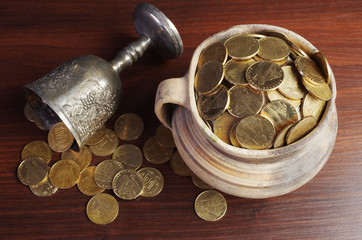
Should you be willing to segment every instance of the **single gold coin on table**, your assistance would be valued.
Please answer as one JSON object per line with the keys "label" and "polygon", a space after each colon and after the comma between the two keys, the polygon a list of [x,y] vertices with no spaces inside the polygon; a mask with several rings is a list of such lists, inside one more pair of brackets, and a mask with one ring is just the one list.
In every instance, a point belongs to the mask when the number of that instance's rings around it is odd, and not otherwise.
{"label": "single gold coin on table", "polygon": [[25,145],[21,153],[21,159],[23,160],[31,156],[35,156],[40,157],[48,163],[52,158],[52,151],[47,143],[43,141],[39,140],[29,142],[27,145]]}
{"label": "single gold coin on table", "polygon": [[214,43],[205,48],[201,53],[199,57],[198,64],[198,69],[199,69],[206,63],[210,61],[215,60],[220,61],[223,65],[226,61],[228,56],[227,50],[224,44],[220,43],[221,42],[217,42],[215,43]]}
{"label": "single gold coin on table", "polygon": [[95,169],[94,176],[95,183],[100,187],[106,189],[112,189],[112,181],[115,175],[120,171],[124,169],[123,165],[118,161],[114,160],[105,160],[100,163],[99,163]]}
{"label": "single gold coin on table", "polygon": [[195,211],[198,216],[202,219],[206,221],[216,221],[220,219],[225,215],[227,208],[227,204],[226,200],[222,194],[214,190],[208,190],[199,194],[196,199],[194,205]]}
{"label": "single gold coin on table", "polygon": [[79,152],[69,149],[61,154],[61,159],[65,159],[72,160],[77,163],[80,169],[80,171],[82,171],[87,167],[88,167],[92,159],[92,154],[87,146],[82,147]]}
{"label": "single gold coin on table", "polygon": [[252,64],[256,62],[254,59],[251,59],[243,61],[238,61],[231,59],[225,65],[225,79],[231,83],[236,85],[240,85],[244,86],[248,85],[248,83],[246,79],[246,71],[248,67]]}
{"label": "single gold coin on table", "polygon": [[268,36],[269,37],[264,37],[260,39],[259,40],[260,50],[259,48],[258,56],[265,60],[274,61],[281,61],[287,58],[290,52],[290,48],[288,44],[282,39],[281,38]]}
{"label": "single gold coin on table", "polygon": [[30,156],[22,161],[18,167],[17,171],[17,175],[20,181],[25,185],[36,185],[40,183],[44,180],[45,180],[48,174],[48,167],[47,163],[43,158],[34,156]]}
{"label": "single gold coin on table", "polygon": [[258,113],[261,109],[264,103],[264,98],[262,94],[252,90],[249,87],[235,86],[229,89],[230,101],[228,112],[233,116],[237,118],[243,118],[249,115],[252,115]]}
{"label": "single gold coin on table", "polygon": [[58,189],[58,188],[53,185],[49,180],[48,177],[46,180],[36,185],[31,185],[29,186],[31,191],[37,196],[41,197],[45,197],[50,196],[55,193]]}
{"label": "single gold coin on table", "polygon": [[233,116],[227,112],[225,112],[217,118],[215,119],[213,127],[213,131],[216,136],[224,142],[228,144],[231,144],[230,138],[230,134],[232,129],[237,122],[241,120],[240,119]]}
{"label": "single gold coin on table", "polygon": [[246,74],[246,78],[249,84],[254,88],[260,90],[269,90],[278,88],[283,81],[284,77],[284,74],[282,68],[277,64],[273,62],[267,61],[260,61],[262,62],[257,62],[253,64],[247,69]]}
{"label": "single gold coin on table", "polygon": [[293,143],[297,141],[305,136],[309,133],[315,128],[317,124],[317,120],[312,116],[309,116],[305,117],[293,125],[286,135],[285,140],[288,145]]}
{"label": "single gold coin on table", "polygon": [[172,133],[172,131],[161,124],[157,127],[155,136],[158,143],[165,147],[170,148],[174,148],[176,147]]}
{"label": "single gold coin on table", "polygon": [[329,67],[327,66],[329,65],[327,60],[325,56],[320,52],[317,52],[313,54],[312,57],[311,57],[313,61],[315,61],[322,70],[326,79],[326,83],[328,84],[330,83],[331,75],[331,71]]}
{"label": "single gold coin on table", "polygon": [[53,151],[58,152],[63,152],[69,149],[73,143],[74,139],[73,135],[72,134],[63,122],[59,122],[54,125],[49,131],[48,136],[48,141],[49,145]]}
{"label": "single gold coin on table", "polygon": [[332,96],[332,92],[328,84],[327,83],[319,84],[321,85],[316,85],[312,84],[303,77],[302,80],[302,82],[305,87],[309,93],[315,97],[324,101],[328,101]]}
{"label": "single gold coin on table", "polygon": [[193,184],[197,187],[201,189],[213,189],[213,187],[208,184],[201,179],[193,173],[192,172],[191,176]]}
{"label": "single gold coin on table", "polygon": [[56,187],[62,189],[66,189],[70,188],[76,184],[79,178],[80,174],[80,170],[78,164],[71,160],[60,160],[54,164],[51,168],[49,174],[49,178],[52,184]]}
{"label": "single gold coin on table", "polygon": [[295,122],[298,121],[298,114],[296,110],[290,103],[279,100],[275,101],[270,102],[263,107],[260,114],[265,117],[270,121],[273,123],[276,133],[277,134],[285,127],[290,124]]}
{"label": "single gold coin on table", "polygon": [[278,91],[286,97],[290,99],[295,100],[302,99],[307,92],[304,87],[300,79],[301,77],[299,73],[297,71],[294,66],[283,66],[282,69],[284,73],[284,79],[282,83],[278,88]]}
{"label": "single gold coin on table", "polygon": [[182,158],[179,152],[176,150],[173,154],[171,158],[170,164],[172,169],[177,175],[184,176],[191,176],[192,171],[190,169],[186,164]]}
{"label": "single gold coin on table", "polygon": [[276,136],[274,140],[273,147],[274,148],[278,148],[286,145],[285,138],[286,135],[288,131],[294,124],[294,123],[291,124],[283,128]]}
{"label": "single gold coin on table", "polygon": [[211,120],[216,118],[222,114],[228,108],[230,101],[228,90],[224,86],[220,86],[220,88],[215,92],[209,95],[200,95],[198,99],[197,100],[197,105],[198,111],[201,117],[206,120]]}
{"label": "single gold coin on table", "polygon": [[130,144],[125,144],[120,146],[113,152],[112,159],[120,162],[125,169],[134,169],[134,170],[138,169],[141,165],[143,161],[143,156],[142,152],[137,146]]}
{"label": "single gold coin on table", "polygon": [[88,196],[93,196],[103,192],[105,189],[98,186],[95,181],[94,178],[95,166],[91,166],[84,169],[85,170],[80,173],[79,181],[77,182],[77,186],[80,192]]}
{"label": "single gold coin on table", "polygon": [[143,189],[140,195],[144,197],[153,197],[159,194],[162,190],[164,186],[164,180],[162,175],[157,169],[150,167],[146,167],[139,170],[138,171],[138,172],[141,176],[143,179]]}
{"label": "single gold coin on table", "polygon": [[132,200],[137,198],[142,193],[144,186],[143,179],[141,175],[136,170],[130,169],[125,169],[121,171],[120,171],[114,176],[112,184],[112,188],[115,195],[124,200]]}
{"label": "single gold coin on table", "polygon": [[37,115],[33,109],[30,105],[31,104],[27,103],[26,104],[24,108],[24,114],[28,121],[29,120],[31,122],[40,121],[39,117]]}
{"label": "single gold coin on table", "polygon": [[309,82],[315,85],[319,85],[327,82],[323,72],[322,71],[319,67],[314,61],[307,57],[304,57],[298,56],[295,61],[295,65],[300,74]]}
{"label": "single gold coin on table", "polygon": [[90,199],[86,207],[86,212],[88,217],[93,223],[101,225],[109,224],[115,220],[118,214],[119,210],[119,206],[117,201],[114,197],[109,194],[103,193],[99,193],[101,194],[96,195]]}
{"label": "single gold coin on table", "polygon": [[261,150],[262,149],[268,149],[272,146],[275,135],[275,130],[273,124],[266,118],[262,116],[258,115],[251,115],[244,118],[237,124],[236,129],[236,136],[240,146],[244,147],[244,148]]}
{"label": "single gold coin on table", "polygon": [[147,160],[152,163],[157,164],[161,164],[166,162],[170,159],[173,152],[173,149],[166,148],[159,144],[157,141],[155,136],[153,136],[146,141],[143,147],[143,152],[146,159]]}
{"label": "single gold coin on table", "polygon": [[105,136],[98,144],[89,146],[89,150],[94,154],[97,156],[106,156],[110,155],[115,151],[118,146],[119,140],[116,134],[111,130],[107,128],[106,131]]}
{"label": "single gold coin on table", "polygon": [[196,74],[195,79],[195,88],[199,93],[204,94],[209,94],[215,91],[220,85],[224,77],[224,68],[222,63],[218,61],[213,60],[204,64],[198,71]]}
{"label": "single gold coin on table", "polygon": [[244,35],[239,35],[230,38],[226,40],[224,44],[226,47],[228,51],[228,55],[233,59],[240,60],[246,60],[251,58],[257,54],[260,48],[258,40],[252,36]]}
{"label": "single gold coin on table", "polygon": [[106,126],[104,125],[102,125],[92,136],[88,138],[85,142],[86,145],[95,145],[99,143],[105,136],[106,130]]}
{"label": "single gold coin on table", "polygon": [[296,108],[298,108],[301,104],[301,99],[296,100],[292,100],[287,98],[281,94],[278,90],[268,90],[267,93],[268,99],[271,101],[280,100],[288,102]]}
{"label": "single gold coin on table", "polygon": [[142,119],[139,115],[132,113],[127,113],[122,115],[116,120],[116,121],[114,125],[114,129],[118,137],[122,140],[130,141],[138,139],[142,134],[144,130],[144,123]]}
{"label": "single gold coin on table", "polygon": [[307,94],[303,100],[302,109],[303,117],[308,116],[313,116],[318,120],[320,119],[324,111],[325,105],[326,105],[326,101],[321,100],[312,96],[311,94]]}

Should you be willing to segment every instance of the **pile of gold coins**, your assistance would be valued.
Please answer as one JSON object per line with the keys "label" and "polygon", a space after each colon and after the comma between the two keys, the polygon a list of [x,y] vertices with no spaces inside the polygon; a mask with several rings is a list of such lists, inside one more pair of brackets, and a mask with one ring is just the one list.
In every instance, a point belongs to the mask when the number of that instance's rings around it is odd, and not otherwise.
{"label": "pile of gold coins", "polygon": [[[92,196],[86,207],[87,216],[92,222],[102,225],[110,223],[115,220],[118,215],[119,205],[112,193],[119,198],[125,200],[132,200],[140,197],[154,197],[162,191],[164,184],[163,176],[157,169],[150,167],[140,168],[143,161],[143,156],[150,162],[154,164],[163,164],[171,159],[171,166],[174,172],[183,176],[191,176],[195,185],[203,189],[212,189],[207,184],[193,174],[184,162],[178,152],[174,151],[175,145],[171,131],[162,125],[157,128],[155,135],[147,140],[143,147],[143,153],[137,146],[130,144],[119,145],[119,139],[126,141],[136,140],[142,135],[144,127],[143,119],[132,113],[125,113],[117,119],[114,126],[114,131],[103,126],[85,143],[88,145],[77,151],[70,149],[75,139],[64,123],[60,122],[54,125],[48,132],[48,142],[37,140],[28,143],[21,152],[22,161],[19,166],[17,173],[19,179],[24,185],[28,185],[34,194],[41,197],[51,196],[59,189],[68,189],[76,185],[81,193],[88,196]],[[207,221],[214,221],[219,219],[226,213],[226,200],[221,194],[213,190],[209,190],[202,193],[195,201],[195,209],[198,216]],[[35,123],[36,115],[27,104],[24,109],[25,116]],[[90,166],[94,155],[104,157],[111,155],[111,159],[102,160],[97,166]],[[61,152],[61,159],[56,161],[50,168],[49,164],[54,152]],[[222,205],[220,213],[219,208],[215,208],[215,204]],[[111,189],[111,193],[103,192]]]}
{"label": "pile of gold coins", "polygon": [[223,141],[236,147],[251,149],[262,149],[277,148],[294,143],[305,136],[314,129],[322,117],[327,101],[333,96],[329,86],[331,73],[326,59],[319,51],[309,57],[302,49],[292,42],[283,33],[270,31],[256,34],[246,34],[233,36],[223,42],[217,42],[204,49],[199,58],[194,87],[198,93],[197,104],[199,115],[213,131],[215,135]]}

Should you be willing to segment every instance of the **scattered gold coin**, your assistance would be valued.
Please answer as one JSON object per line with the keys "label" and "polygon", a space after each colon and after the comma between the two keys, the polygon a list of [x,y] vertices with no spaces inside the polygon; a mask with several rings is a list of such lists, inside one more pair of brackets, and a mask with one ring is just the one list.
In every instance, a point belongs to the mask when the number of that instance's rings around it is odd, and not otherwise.
{"label": "scattered gold coin", "polygon": [[288,131],[294,124],[294,123],[291,124],[283,128],[279,133],[280,134],[277,134],[274,140],[273,148],[278,148],[286,145],[285,137]]}
{"label": "scattered gold coin", "polygon": [[37,196],[41,197],[45,197],[50,196],[56,192],[57,192],[58,188],[57,188],[50,182],[48,178],[46,180],[36,185],[31,185],[29,186],[31,191]]}
{"label": "scattered gold coin", "polygon": [[206,183],[201,179],[199,177],[192,173],[191,175],[192,181],[196,187],[200,188],[201,189],[213,189],[213,187]]}
{"label": "scattered gold coin", "polygon": [[220,88],[215,92],[209,95],[200,95],[197,101],[197,107],[200,115],[203,119],[210,120],[217,118],[219,116],[228,108],[230,101],[228,90],[224,86],[220,86]]}
{"label": "scattered gold coin", "polygon": [[111,130],[107,128],[106,131],[105,136],[98,144],[89,146],[89,150],[94,154],[97,156],[107,156],[112,154],[116,149],[118,145],[119,141],[119,140],[116,134]]}
{"label": "scattered gold coin", "polygon": [[248,85],[248,83],[246,79],[246,71],[248,67],[252,64],[256,62],[254,59],[251,59],[243,61],[238,61],[231,59],[225,65],[225,79],[229,81],[231,83],[236,85],[240,85],[244,86]]}
{"label": "scattered gold coin", "polygon": [[146,167],[139,170],[138,171],[138,172],[141,176],[143,179],[143,189],[141,193],[141,196],[146,197],[153,197],[157,195],[162,191],[164,184],[164,180],[162,175],[157,169],[150,167]]}
{"label": "scattered gold coin", "polygon": [[62,189],[66,189],[70,188],[76,184],[79,178],[80,174],[80,170],[78,164],[71,160],[60,160],[54,164],[51,168],[49,174],[49,178],[52,184],[56,187]]}
{"label": "scattered gold coin", "polygon": [[278,91],[286,97],[293,100],[297,100],[302,99],[307,92],[306,91],[300,79],[300,75],[293,66],[283,66],[282,69],[284,73],[284,79],[282,83],[278,88]]}
{"label": "scattered gold coin", "polygon": [[94,176],[95,183],[100,187],[106,189],[112,189],[112,181],[115,175],[120,171],[124,169],[123,165],[118,161],[114,160],[105,160],[100,163],[99,163],[95,169]]}
{"label": "scattered gold coin", "polygon": [[122,140],[130,141],[138,139],[142,134],[144,129],[144,123],[142,119],[139,115],[132,113],[128,113],[121,115],[116,121],[114,127],[114,129],[118,137]]}
{"label": "scattered gold coin", "polygon": [[209,94],[215,91],[220,85],[224,77],[224,68],[222,63],[218,61],[213,60],[204,64],[198,71],[196,74],[195,79],[195,88],[199,93],[204,94]]}
{"label": "scattered gold coin", "polygon": [[105,189],[98,186],[94,180],[95,166],[90,166],[92,167],[88,167],[85,169],[80,174],[79,181],[77,182],[77,186],[80,192],[81,192],[85,195],[89,196],[93,196],[102,193]]}
{"label": "scattered gold coin", "polygon": [[307,57],[298,56],[295,61],[295,65],[300,74],[309,82],[312,84],[317,85],[322,84],[327,82],[323,73],[319,67],[314,61]]}
{"label": "scattered gold coin", "polygon": [[52,158],[52,151],[47,143],[43,141],[40,140],[30,141],[27,145],[25,145],[21,153],[21,159],[23,160],[31,156],[35,156],[40,157],[48,163]]}
{"label": "scattered gold coin", "polygon": [[144,185],[142,176],[135,170],[131,169],[125,169],[121,171],[120,171],[114,176],[112,184],[112,188],[115,194],[120,198],[124,200],[132,200],[137,198],[141,193],[143,191]]}
{"label": "scattered gold coin", "polygon": [[190,169],[186,164],[182,158],[179,152],[176,150],[173,154],[171,158],[170,164],[172,169],[177,175],[184,176],[191,176],[192,171]]}
{"label": "scattered gold coin", "polygon": [[34,156],[30,156],[22,161],[18,167],[17,172],[18,179],[25,185],[36,185],[40,183],[44,180],[45,180],[48,174],[48,167],[47,163],[43,158]]}
{"label": "scattered gold coin", "polygon": [[230,38],[226,40],[224,44],[226,47],[228,51],[228,55],[233,59],[240,60],[246,60],[251,58],[257,54],[259,50],[259,43],[257,39],[252,36],[244,35],[239,35]]}
{"label": "scattered gold coin", "polygon": [[167,128],[163,125],[162,124],[156,129],[156,133],[155,136],[158,143],[167,148],[176,148],[173,136],[171,130]]}
{"label": "scattered gold coin", "polygon": [[61,154],[61,159],[65,159],[72,160],[77,163],[81,171],[88,167],[92,159],[92,154],[87,146],[84,146],[79,152],[69,149]]}
{"label": "scattered gold coin", "polygon": [[[240,119],[233,116],[227,112],[225,112],[217,118],[215,119],[213,127],[213,131],[216,136],[220,139],[226,143],[231,144],[230,135],[232,129],[236,123],[240,121]],[[230,95],[231,97],[231,92]]]}
{"label": "scattered gold coin", "polygon": [[85,141],[85,144],[90,145],[95,145],[97,144],[104,139],[106,131],[106,126],[104,125],[102,125],[94,134]]}
{"label": "scattered gold coin", "polygon": [[219,61],[223,64],[226,62],[228,55],[226,47],[222,43],[218,42],[215,43],[210,45],[201,52],[198,63],[198,69],[199,69],[206,63],[210,61],[215,60]]}
{"label": "scattered gold coin", "polygon": [[260,39],[259,38],[260,49],[258,53],[258,56],[265,60],[274,61],[281,61],[287,58],[290,52],[290,48],[288,44],[282,39],[281,38],[268,36],[269,37],[264,37]]}
{"label": "scattered gold coin", "polygon": [[225,215],[227,208],[227,204],[226,200],[221,193],[218,192],[214,190],[208,190],[199,194],[196,199],[194,205],[195,210],[197,215],[202,219],[206,221],[216,221],[220,219]]}
{"label": "scattered gold coin", "polygon": [[319,120],[323,114],[326,103],[325,101],[319,99],[314,97],[310,94],[307,94],[304,99],[303,102],[302,109],[303,117],[308,116],[312,116]]}
{"label": "scattered gold coin", "polygon": [[24,108],[24,114],[27,120],[30,120],[28,121],[33,122],[40,121],[39,117],[37,115],[33,109],[30,105],[31,104],[27,103],[26,104]]}
{"label": "scattered gold coin", "polygon": [[246,78],[249,84],[254,88],[260,90],[266,90],[275,89],[279,87],[279,86],[282,82],[284,78],[284,74],[283,71],[279,65],[273,62],[267,61],[260,61],[262,62],[257,62],[253,64],[247,69],[246,74]]}
{"label": "scattered gold coin", "polygon": [[113,152],[112,159],[120,162],[125,169],[130,169],[137,170],[141,165],[143,161],[143,156],[141,151],[137,146],[130,144],[125,144],[120,146]]}
{"label": "scattered gold coin", "polygon": [[305,117],[293,125],[289,131],[288,132],[285,138],[288,145],[293,143],[297,141],[305,136],[314,129],[317,124],[317,120],[312,116],[309,116]]}
{"label": "scattered gold coin", "polygon": [[49,145],[53,151],[58,152],[63,152],[69,149],[73,143],[74,139],[73,135],[72,134],[63,122],[60,122],[56,124],[49,130],[48,137],[48,141]]}
{"label": "scattered gold coin", "polygon": [[161,164],[167,162],[170,158],[173,152],[173,149],[166,148],[160,145],[157,141],[155,136],[153,136],[146,141],[143,148],[143,152],[146,159],[150,162],[156,164]]}
{"label": "scattered gold coin", "polygon": [[117,201],[114,197],[110,195],[105,193],[101,193],[91,198],[88,203],[86,208],[86,212],[88,217],[93,223],[101,225],[109,224],[115,220],[118,214],[119,210],[119,206]]}

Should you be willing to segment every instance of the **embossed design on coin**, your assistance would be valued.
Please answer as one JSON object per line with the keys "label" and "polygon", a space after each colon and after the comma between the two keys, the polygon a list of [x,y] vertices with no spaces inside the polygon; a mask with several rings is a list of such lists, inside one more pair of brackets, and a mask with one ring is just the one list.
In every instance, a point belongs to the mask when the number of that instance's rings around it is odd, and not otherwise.
{"label": "embossed design on coin", "polygon": [[52,151],[47,143],[43,141],[39,140],[35,140],[30,142],[25,146],[24,147],[21,154],[21,159],[23,160],[31,156],[35,156],[40,157],[48,163],[51,160],[52,156]]}
{"label": "embossed design on coin", "polygon": [[122,164],[125,169],[134,169],[134,170],[138,169],[141,165],[143,161],[143,156],[141,151],[137,146],[130,144],[125,144],[120,146],[115,150],[115,151],[112,156],[112,159],[118,161]]}
{"label": "embossed design on coin", "polygon": [[63,152],[69,149],[73,143],[74,139],[72,134],[69,130],[65,125],[64,123],[60,122],[56,124],[49,130],[48,137],[48,141],[49,145],[53,151],[58,152]]}
{"label": "embossed design on coin", "polygon": [[256,55],[258,53],[259,49],[259,43],[257,39],[251,36],[245,35],[238,35],[240,36],[236,36],[232,37],[225,41],[224,45],[225,45],[228,51],[228,55],[232,58],[238,60],[244,60],[249,59]]}
{"label": "embossed design on coin", "polygon": [[118,146],[119,140],[116,134],[112,130],[108,129],[106,129],[105,137],[101,140],[98,144],[89,146],[89,150],[94,154],[98,156],[107,156],[112,154]]}
{"label": "embossed design on coin", "polygon": [[181,176],[191,176],[192,171],[190,169],[186,164],[182,158],[179,152],[176,150],[173,154],[171,158],[170,164],[173,171],[177,174]]}
{"label": "embossed design on coin", "polygon": [[37,196],[41,197],[45,197],[50,196],[55,193],[58,189],[53,185],[51,183],[49,180],[50,179],[47,179],[36,185],[33,185],[29,186],[31,191]]}
{"label": "embossed design on coin", "polygon": [[246,79],[246,71],[248,67],[252,64],[256,62],[254,59],[250,59],[245,61],[238,61],[231,59],[225,65],[225,79],[229,81],[231,83],[236,85],[240,85],[244,86],[249,84],[248,83]]}
{"label": "embossed design on coin", "polygon": [[254,92],[248,87],[234,86],[229,90],[230,100],[230,104],[228,110],[229,113],[233,116],[239,118],[243,118],[249,115],[252,115],[258,113],[261,109],[264,103],[264,99],[262,95],[262,94]]}
{"label": "embossed design on coin", "polygon": [[105,193],[101,193],[91,198],[88,203],[86,208],[86,212],[88,217],[93,223],[101,225],[109,224],[115,220],[118,214],[119,210],[119,206],[117,201],[114,197],[110,195]]}
{"label": "embossed design on coin", "polygon": [[120,171],[124,169],[123,165],[118,161],[114,160],[105,160],[100,163],[97,166],[94,173],[94,179],[97,185],[102,188],[108,189],[112,189],[112,181],[115,175]]}
{"label": "embossed design on coin", "polygon": [[94,180],[95,166],[90,166],[92,167],[88,167],[85,169],[80,174],[79,181],[77,182],[77,186],[80,192],[81,192],[85,195],[89,196],[93,196],[103,192],[105,189],[98,186]]}
{"label": "embossed design on coin", "polygon": [[200,218],[206,221],[216,221],[220,219],[225,215],[227,208],[227,204],[226,200],[221,193],[218,192],[214,190],[208,190],[199,194],[195,201],[194,205],[196,213]]}
{"label": "embossed design on coin", "polygon": [[280,61],[287,58],[290,52],[290,48],[288,44],[283,40],[277,37],[264,37],[259,40],[260,48],[259,53],[258,51],[258,56],[265,60],[276,61]]}
{"label": "embossed design on coin", "polygon": [[18,167],[17,171],[17,175],[20,181],[25,185],[35,185],[41,183],[47,177],[48,173],[48,167],[47,162],[40,157],[32,156],[30,156],[22,161]]}
{"label": "embossed design on coin", "polygon": [[222,43],[218,42],[216,42],[207,47],[201,52],[198,63],[198,67],[199,69],[206,63],[210,61],[215,60],[219,61],[223,64],[226,62],[228,54],[227,51],[226,47]]}
{"label": "embossed design on coin", "polygon": [[143,180],[143,191],[141,192],[141,196],[146,197],[153,197],[157,195],[162,191],[164,184],[164,180],[162,175],[157,169],[150,167],[146,167],[139,170],[138,169],[138,173],[142,176]]}
{"label": "embossed design on coin", "polygon": [[317,85],[322,84],[326,82],[325,77],[323,73],[317,64],[312,60],[307,57],[298,56],[295,61],[295,65],[300,74],[309,82],[312,84]]}
{"label": "embossed design on coin", "polygon": [[273,62],[265,61],[260,61],[262,62],[257,62],[253,64],[247,69],[246,74],[246,78],[249,84],[254,88],[260,90],[265,90],[276,89],[282,83],[284,76],[284,75],[283,71],[279,65]]}
{"label": "embossed design on coin", "polygon": [[80,170],[78,164],[71,160],[60,160],[54,164],[51,168],[49,174],[49,178],[52,184],[56,187],[62,189],[66,189],[70,188],[76,184],[79,178],[80,174]]}
{"label": "embossed design on coin", "polygon": [[136,171],[132,169],[126,169],[117,173],[114,178],[112,183],[112,187],[115,194],[120,198],[126,200],[131,200],[137,198],[141,193],[143,189],[144,185],[142,176]]}
{"label": "embossed design on coin", "polygon": [[230,101],[229,94],[226,88],[227,87],[221,86],[217,91],[212,94],[208,95],[200,95],[197,101],[197,107],[200,115],[203,119],[207,120],[211,120],[216,118],[219,116],[226,110],[229,105]]}
{"label": "embossed design on coin", "polygon": [[80,171],[83,171],[90,163],[92,159],[92,154],[89,149],[89,148],[85,146],[78,152],[75,151],[70,149],[62,153],[61,158],[62,159],[72,160],[76,163],[77,163],[80,169]]}
{"label": "embossed design on coin", "polygon": [[122,140],[124,140],[129,141],[138,139],[142,134],[144,129],[144,123],[141,117],[136,114],[132,113],[128,113],[121,115],[116,121],[114,127],[114,129],[118,137]]}
{"label": "embossed design on coin", "polygon": [[204,64],[198,71],[196,74],[195,79],[195,88],[199,93],[204,94],[209,94],[215,91],[220,85],[224,77],[224,68],[221,62],[213,60]]}
{"label": "embossed design on coin", "polygon": [[153,136],[146,141],[143,148],[143,152],[146,159],[150,162],[156,164],[161,164],[167,162],[170,158],[173,152],[173,149],[166,148],[160,145],[157,141],[155,137],[156,136]]}

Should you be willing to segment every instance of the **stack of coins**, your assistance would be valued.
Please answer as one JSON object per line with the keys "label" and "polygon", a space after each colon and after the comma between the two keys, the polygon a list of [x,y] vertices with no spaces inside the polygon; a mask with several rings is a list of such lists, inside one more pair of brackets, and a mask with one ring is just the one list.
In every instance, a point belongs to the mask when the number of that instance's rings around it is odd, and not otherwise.
{"label": "stack of coins", "polygon": [[329,86],[331,73],[326,58],[319,52],[309,56],[299,47],[291,41],[281,32],[264,32],[256,34],[246,34],[233,36],[223,42],[217,42],[204,49],[199,58],[194,87],[198,93],[197,100],[197,108],[200,115],[218,138],[227,143],[236,147],[261,150],[261,149],[278,148],[296,142],[313,130],[322,117],[327,101],[333,96]]}

